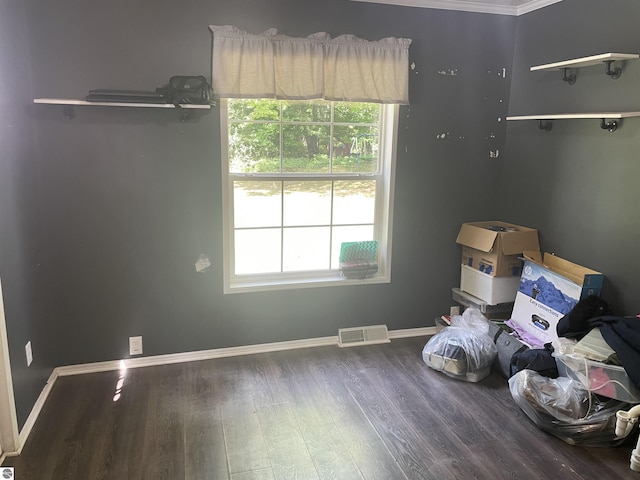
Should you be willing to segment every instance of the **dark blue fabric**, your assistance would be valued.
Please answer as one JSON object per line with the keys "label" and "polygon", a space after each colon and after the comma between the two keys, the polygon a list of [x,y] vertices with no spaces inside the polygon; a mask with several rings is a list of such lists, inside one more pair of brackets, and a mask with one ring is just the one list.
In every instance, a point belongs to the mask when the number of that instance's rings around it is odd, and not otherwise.
{"label": "dark blue fabric", "polygon": [[531,349],[521,352],[515,353],[511,359],[510,372],[511,376],[522,370],[533,370],[543,376],[553,378],[557,378],[559,374],[556,361],[552,354],[552,349]]}
{"label": "dark blue fabric", "polygon": [[602,336],[609,345],[617,354],[619,359],[632,382],[636,387],[640,388],[640,319],[633,317],[596,317],[590,321],[595,329],[599,325]]}

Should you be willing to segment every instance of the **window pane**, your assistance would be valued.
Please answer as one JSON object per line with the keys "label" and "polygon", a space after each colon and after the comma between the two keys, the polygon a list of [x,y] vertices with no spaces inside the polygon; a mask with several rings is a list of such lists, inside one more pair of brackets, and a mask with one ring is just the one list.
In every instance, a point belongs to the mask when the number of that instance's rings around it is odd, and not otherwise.
{"label": "window pane", "polygon": [[283,102],[282,111],[283,121],[306,122],[329,122],[331,117],[331,108],[330,103],[325,101],[303,102],[291,101],[293,102]]}
{"label": "window pane", "polygon": [[280,128],[278,123],[238,123],[229,125],[229,172],[234,173],[244,173],[263,172],[276,173],[280,171]]}
{"label": "window pane", "polygon": [[366,241],[373,240],[373,228],[372,224],[367,226],[356,226],[334,227],[332,232],[333,238],[332,243],[331,266],[332,269],[339,269],[339,259],[341,248],[341,244],[344,242]]}
{"label": "window pane", "polygon": [[341,180],[334,182],[334,211],[333,220],[334,224],[363,224],[374,223],[375,213],[375,200],[376,180]]}
{"label": "window pane", "polygon": [[376,124],[379,122],[380,114],[380,104],[363,103],[335,102],[334,107],[334,122],[341,123],[369,123]]}
{"label": "window pane", "polygon": [[232,121],[279,120],[280,112],[280,102],[277,100],[253,99],[228,99],[228,118]]}
{"label": "window pane", "polygon": [[301,182],[288,181],[284,183],[284,226],[291,226],[320,225],[329,225],[331,220],[331,181],[313,181]]}
{"label": "window pane", "polygon": [[329,151],[330,127],[318,125],[299,125],[283,125],[283,172],[296,173],[306,172],[321,173],[325,173],[329,171]]}
{"label": "window pane", "polygon": [[340,172],[374,173],[378,171],[378,157],[379,153],[378,130],[376,126],[334,126],[333,149],[333,172]]}
{"label": "window pane", "polygon": [[235,273],[238,275],[246,274],[269,273],[280,272],[281,266],[281,229],[260,229],[258,230],[236,230],[234,247],[235,249]]}
{"label": "window pane", "polygon": [[234,228],[241,228],[272,227],[277,227],[281,226],[281,200],[282,196],[281,187],[282,183],[278,181],[266,181],[262,182],[254,181],[233,181],[234,205]]}
{"label": "window pane", "polygon": [[283,271],[292,271],[328,269],[330,264],[330,227],[307,227],[305,228],[288,228],[284,230],[283,241],[284,250],[283,267]]}

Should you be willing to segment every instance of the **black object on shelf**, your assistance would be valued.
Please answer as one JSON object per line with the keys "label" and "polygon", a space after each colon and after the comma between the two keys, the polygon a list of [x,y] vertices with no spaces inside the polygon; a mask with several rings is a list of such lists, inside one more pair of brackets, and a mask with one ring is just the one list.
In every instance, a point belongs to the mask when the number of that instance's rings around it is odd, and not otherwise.
{"label": "black object on shelf", "polygon": [[89,90],[89,94],[86,98],[86,101],[91,102],[106,102],[139,103],[167,103],[167,96],[161,92],[155,91],[125,90],[103,89]]}

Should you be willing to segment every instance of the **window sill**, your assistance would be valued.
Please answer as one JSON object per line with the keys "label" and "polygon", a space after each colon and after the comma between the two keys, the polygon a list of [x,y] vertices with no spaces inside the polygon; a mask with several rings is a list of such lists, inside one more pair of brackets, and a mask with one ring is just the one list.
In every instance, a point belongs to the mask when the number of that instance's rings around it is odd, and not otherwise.
{"label": "window sill", "polygon": [[390,276],[380,275],[363,279],[348,279],[338,274],[334,275],[322,277],[301,279],[276,279],[269,281],[262,280],[253,282],[249,281],[238,281],[225,286],[224,294],[229,294],[259,292],[288,290],[309,288],[328,287],[360,285],[366,285],[390,283]]}

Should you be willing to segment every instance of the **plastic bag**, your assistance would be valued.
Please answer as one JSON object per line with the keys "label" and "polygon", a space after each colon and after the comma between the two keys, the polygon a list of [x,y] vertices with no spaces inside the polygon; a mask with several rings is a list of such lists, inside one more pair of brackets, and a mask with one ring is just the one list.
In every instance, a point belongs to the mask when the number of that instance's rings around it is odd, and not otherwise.
{"label": "plastic bag", "polygon": [[462,315],[456,315],[451,318],[451,326],[463,328],[474,332],[480,334],[488,335],[490,326],[489,320],[475,307],[469,307],[463,311]]}
{"label": "plastic bag", "polygon": [[629,404],[615,400],[604,400],[585,389],[582,384],[566,377],[554,379],[543,376],[532,370],[522,370],[509,379],[509,388],[515,402],[538,427],[572,445],[591,446],[613,446],[623,442],[625,438],[618,438],[615,433],[616,415],[617,410],[628,410]]}
{"label": "plastic bag", "polygon": [[469,308],[460,316],[452,316],[451,325],[432,337],[424,347],[422,353],[423,361],[430,367],[451,377],[470,382],[478,382],[490,374],[492,364],[497,355],[497,348],[491,337],[487,335],[489,328],[489,321],[476,308]]}

